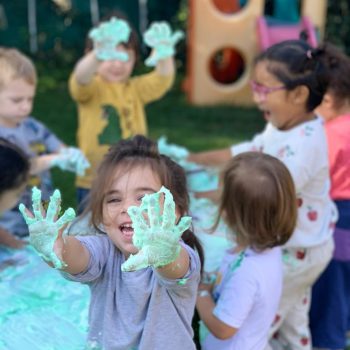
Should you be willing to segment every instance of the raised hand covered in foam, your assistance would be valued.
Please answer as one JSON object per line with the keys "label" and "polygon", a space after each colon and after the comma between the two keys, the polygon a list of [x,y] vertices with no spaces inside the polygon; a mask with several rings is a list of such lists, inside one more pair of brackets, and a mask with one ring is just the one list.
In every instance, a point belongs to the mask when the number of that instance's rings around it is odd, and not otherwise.
{"label": "raised hand covered in foam", "polygon": [[95,53],[97,58],[102,61],[109,60],[119,60],[124,62],[129,60],[127,53],[118,51],[116,48],[119,44],[127,42],[129,38],[131,31],[130,27],[125,20],[112,17],[109,21],[101,23],[98,27],[93,29],[89,32],[89,36],[92,40]]}
{"label": "raised hand covered in foam", "polygon": [[152,23],[150,27],[143,35],[143,39],[146,45],[150,47],[155,50],[151,54],[145,61],[145,66],[155,66],[158,61],[175,55],[175,46],[179,40],[184,37],[183,31],[177,31],[173,33],[169,24],[165,22],[156,22]]}
{"label": "raised hand covered in foam", "polygon": [[54,267],[60,269],[64,267],[65,263],[58,257],[54,251],[54,245],[60,233],[61,228],[66,224],[75,218],[75,211],[71,208],[67,209],[61,217],[57,221],[56,218],[60,210],[61,196],[60,191],[56,189],[50,198],[46,214],[42,207],[41,200],[41,192],[38,188],[34,187],[32,191],[32,200],[33,214],[26,210],[25,206],[21,202],[19,209],[25,220],[28,226],[30,237],[30,242],[31,244],[42,258],[47,261],[52,263]]}
{"label": "raised hand covered in foam", "polygon": [[132,225],[134,230],[133,243],[139,250],[138,254],[130,255],[127,261],[122,264],[122,271],[129,271],[138,270],[150,266],[157,268],[167,265],[176,260],[181,250],[180,240],[182,233],[190,227],[191,223],[191,217],[182,217],[176,225],[176,218],[175,205],[172,194],[163,186],[157,193],[145,195],[143,199],[140,207],[133,206],[128,208],[128,213],[132,221]]}

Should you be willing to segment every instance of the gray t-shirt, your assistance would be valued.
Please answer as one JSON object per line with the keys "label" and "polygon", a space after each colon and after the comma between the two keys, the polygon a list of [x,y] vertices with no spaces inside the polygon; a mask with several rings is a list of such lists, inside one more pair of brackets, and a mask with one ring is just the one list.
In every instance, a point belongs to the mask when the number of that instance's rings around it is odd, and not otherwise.
{"label": "gray t-shirt", "polygon": [[121,272],[121,265],[125,260],[124,256],[106,235],[93,236],[77,237],[90,252],[90,259],[87,270],[83,273],[76,275],[62,274],[68,279],[88,284],[91,291],[91,297],[89,315],[89,328],[88,341],[90,346],[94,345],[97,349],[110,350],[190,350],[195,349],[191,324],[195,306],[197,289],[200,279],[200,261],[197,253],[187,245],[183,244],[190,257],[190,268],[186,275],[186,283],[180,283],[184,280],[166,280],[151,267],[132,272]]}
{"label": "gray t-shirt", "polygon": [[[4,138],[21,148],[28,157],[29,159],[41,155],[56,152],[63,143],[43,124],[32,117],[28,117],[15,128],[11,128],[0,126],[0,137]],[[29,209],[31,206],[31,190],[34,185],[41,189],[43,200],[47,200],[52,191],[52,185],[49,171],[45,171],[37,175],[31,177],[27,186],[18,203],[24,203]],[[0,226],[12,233],[20,236],[24,236],[28,234],[28,230],[22,216],[18,210],[18,204],[11,210],[7,211],[0,216]]]}

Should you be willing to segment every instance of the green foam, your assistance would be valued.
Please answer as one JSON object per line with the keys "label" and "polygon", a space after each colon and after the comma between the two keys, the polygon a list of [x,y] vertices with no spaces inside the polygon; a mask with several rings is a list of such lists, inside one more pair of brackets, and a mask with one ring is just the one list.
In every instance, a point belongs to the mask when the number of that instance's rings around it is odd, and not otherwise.
{"label": "green foam", "polygon": [[59,219],[54,221],[60,210],[61,196],[60,191],[56,189],[50,198],[46,215],[45,214],[42,208],[41,201],[41,191],[35,187],[32,190],[32,203],[34,218],[30,216],[26,213],[24,205],[21,202],[19,209],[27,223],[30,235],[30,242],[31,244],[42,258],[48,262],[52,262],[55,268],[61,269],[66,265],[56,254],[54,251],[54,245],[59,233],[59,230],[66,224],[72,221],[75,217],[75,212],[72,208],[68,208]]}
{"label": "green foam", "polygon": [[122,271],[129,271],[141,269],[149,266],[158,267],[167,265],[175,260],[179,255],[181,248],[179,241],[183,232],[189,228],[191,224],[191,217],[182,217],[178,224],[176,217],[175,205],[172,194],[163,186],[157,193],[149,194],[144,196],[140,207],[133,206],[128,209],[128,213],[132,221],[134,231],[133,238],[133,244],[140,250],[138,254],[130,255],[127,261],[122,264]]}
{"label": "green foam", "polygon": [[32,248],[28,247],[22,252],[28,263],[10,267],[0,271],[0,349],[13,350],[81,350],[86,349],[86,342],[88,323],[89,290],[87,286],[65,280],[58,271],[48,267],[37,255]]}

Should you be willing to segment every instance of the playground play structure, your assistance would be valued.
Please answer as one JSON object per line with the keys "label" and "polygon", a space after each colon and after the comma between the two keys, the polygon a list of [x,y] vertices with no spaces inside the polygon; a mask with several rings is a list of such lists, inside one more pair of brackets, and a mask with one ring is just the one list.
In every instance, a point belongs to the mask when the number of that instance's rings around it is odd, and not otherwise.
{"label": "playground play structure", "polygon": [[212,105],[222,103],[247,106],[252,104],[252,98],[249,86],[252,65],[254,58],[259,52],[276,43],[285,40],[303,38],[313,46],[323,37],[326,17],[327,0],[274,0],[272,15],[264,15],[265,5],[265,0],[251,0],[247,1],[229,0],[190,0],[189,18],[187,75],[184,86],[190,102],[196,105]]}

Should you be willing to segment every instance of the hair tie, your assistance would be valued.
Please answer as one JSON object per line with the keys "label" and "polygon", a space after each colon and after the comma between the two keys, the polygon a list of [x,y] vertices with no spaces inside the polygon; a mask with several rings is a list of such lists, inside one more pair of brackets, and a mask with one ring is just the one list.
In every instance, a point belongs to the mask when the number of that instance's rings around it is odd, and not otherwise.
{"label": "hair tie", "polygon": [[306,55],[308,59],[312,59],[312,50],[310,49],[308,49],[306,53]]}

